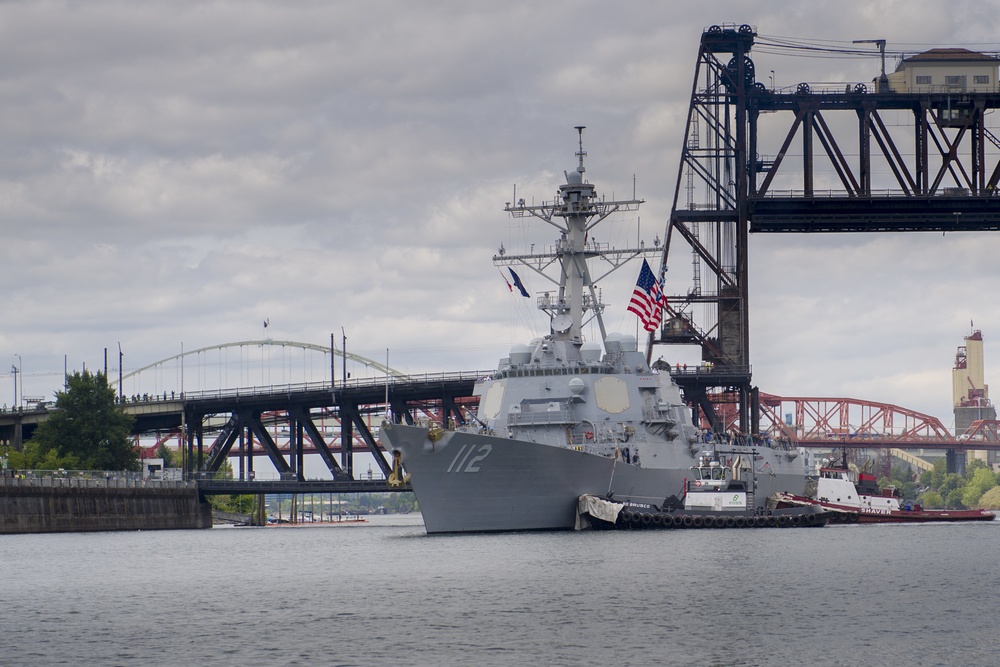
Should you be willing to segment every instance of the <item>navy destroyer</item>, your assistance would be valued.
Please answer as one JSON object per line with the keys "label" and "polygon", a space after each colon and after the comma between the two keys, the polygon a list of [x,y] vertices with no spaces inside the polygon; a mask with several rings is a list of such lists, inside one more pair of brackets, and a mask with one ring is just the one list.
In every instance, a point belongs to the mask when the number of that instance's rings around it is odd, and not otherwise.
{"label": "navy destroyer", "polygon": [[[597,281],[630,261],[663,252],[655,247],[616,249],[593,241],[592,229],[616,212],[637,210],[642,200],[607,201],[599,197],[585,176],[582,130],[579,126],[578,167],[566,174],[555,201],[527,206],[522,198],[504,207],[514,217],[534,216],[559,230],[559,238],[545,253],[514,255],[501,251],[492,259],[497,266],[525,266],[551,279],[555,289],[537,296],[537,307],[549,317],[549,333],[526,344],[515,344],[492,375],[479,379],[474,392],[480,401],[474,420],[468,424],[382,424],[381,441],[401,462],[418,500],[427,533],[571,529],[577,525],[579,498],[587,494],[639,509],[655,508],[684,493],[692,467],[707,454],[729,467],[731,479],[747,481],[748,507],[764,512],[767,496],[779,491],[795,493],[804,490],[805,472],[796,448],[737,434],[709,434],[696,427],[671,375],[651,368],[634,335],[606,332]],[[656,329],[659,289],[645,281],[646,302],[630,309],[643,308],[647,329]],[[585,340],[583,327],[595,320],[602,341]],[[591,261],[607,272],[598,278],[591,272]]]}

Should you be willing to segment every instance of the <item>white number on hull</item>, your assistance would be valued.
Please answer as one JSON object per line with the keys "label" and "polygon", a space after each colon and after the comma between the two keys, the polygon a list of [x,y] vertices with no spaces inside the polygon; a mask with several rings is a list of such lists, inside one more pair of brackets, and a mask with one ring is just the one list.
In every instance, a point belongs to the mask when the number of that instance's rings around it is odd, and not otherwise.
{"label": "white number on hull", "polygon": [[[477,448],[473,445],[463,445],[458,452],[447,470],[448,473],[455,472],[475,473],[480,471],[480,463],[492,452],[492,445],[486,444]],[[477,455],[469,459],[475,450]]]}

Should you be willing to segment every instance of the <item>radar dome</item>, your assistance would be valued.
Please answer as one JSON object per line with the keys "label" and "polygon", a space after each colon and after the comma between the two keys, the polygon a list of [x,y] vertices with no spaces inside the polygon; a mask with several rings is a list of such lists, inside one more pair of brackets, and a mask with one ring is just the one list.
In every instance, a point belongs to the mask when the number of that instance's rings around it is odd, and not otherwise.
{"label": "radar dome", "polygon": [[605,348],[609,354],[617,353],[622,351],[622,334],[617,332],[613,332],[608,334],[605,340]]}
{"label": "radar dome", "polygon": [[513,364],[524,364],[528,363],[531,357],[531,348],[523,343],[519,343],[512,346],[510,353],[510,362]]}
{"label": "radar dome", "polygon": [[599,343],[593,341],[589,341],[582,344],[580,348],[581,357],[584,362],[589,364],[598,362],[601,358],[602,350]]}
{"label": "radar dome", "polygon": [[567,184],[572,185],[578,185],[582,184],[582,175],[578,170],[574,170],[566,173]]}
{"label": "radar dome", "polygon": [[621,347],[624,352],[632,352],[637,351],[637,340],[635,336],[630,334],[624,334],[621,338]]}
{"label": "radar dome", "polygon": [[583,393],[585,389],[585,384],[583,380],[578,377],[574,377],[569,381],[568,386],[572,394],[577,396]]}

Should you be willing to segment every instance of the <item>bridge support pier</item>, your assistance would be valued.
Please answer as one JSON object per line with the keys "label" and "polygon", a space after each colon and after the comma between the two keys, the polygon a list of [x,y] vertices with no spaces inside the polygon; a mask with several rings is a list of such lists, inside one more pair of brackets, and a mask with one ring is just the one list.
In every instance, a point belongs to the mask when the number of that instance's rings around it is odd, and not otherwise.
{"label": "bridge support pier", "polygon": [[952,473],[959,474],[964,476],[966,472],[966,467],[967,457],[966,452],[954,449],[948,449],[946,452],[946,473]]}

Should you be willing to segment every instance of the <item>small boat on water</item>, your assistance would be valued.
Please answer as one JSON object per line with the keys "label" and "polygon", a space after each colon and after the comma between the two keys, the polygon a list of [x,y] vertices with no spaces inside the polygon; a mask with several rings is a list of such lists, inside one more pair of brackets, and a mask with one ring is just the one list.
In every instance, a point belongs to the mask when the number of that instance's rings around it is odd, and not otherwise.
{"label": "small boat on water", "polygon": [[657,528],[742,528],[765,527],[812,527],[825,526],[831,518],[831,513],[816,505],[788,506],[765,511],[755,506],[756,479],[740,479],[740,471],[745,470],[739,456],[724,461],[706,452],[695,466],[690,469],[690,477],[684,479],[680,499],[675,495],[666,498],[660,506],[628,501],[618,503],[586,495],[579,498],[577,529],[590,528],[646,529]]}
{"label": "small boat on water", "polygon": [[777,507],[820,507],[832,514],[831,521],[838,523],[889,523],[924,522],[991,521],[996,517],[992,511],[978,509],[958,510],[928,510],[909,502],[900,502],[899,491],[892,487],[879,489],[875,476],[858,470],[839,466],[821,468],[819,476],[815,481],[807,484],[806,496],[780,492],[772,496],[771,501]]}

